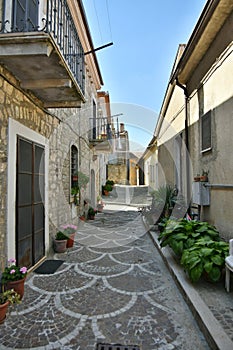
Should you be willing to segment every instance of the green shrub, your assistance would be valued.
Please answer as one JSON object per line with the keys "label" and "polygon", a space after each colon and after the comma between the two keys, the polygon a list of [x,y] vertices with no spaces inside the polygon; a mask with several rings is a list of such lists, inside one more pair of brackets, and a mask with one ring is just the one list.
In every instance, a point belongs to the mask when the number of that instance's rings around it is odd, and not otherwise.
{"label": "green shrub", "polygon": [[196,241],[200,238],[203,238],[208,241],[208,240],[219,241],[220,239],[219,233],[214,226],[211,225],[206,222],[201,222],[192,220],[182,219],[177,220],[171,219],[164,222],[163,230],[160,234],[158,238],[160,242],[161,247],[170,246],[173,250],[177,256],[181,257],[184,250],[193,246]]}
{"label": "green shrub", "polygon": [[221,277],[223,268],[225,264],[225,259],[229,253],[229,244],[223,241],[217,241],[210,240],[206,237],[202,237],[195,242],[193,246],[189,248],[184,250],[182,255],[181,262],[182,265],[187,272],[192,282],[197,282],[203,274],[207,274],[209,279],[213,282],[217,282]]}

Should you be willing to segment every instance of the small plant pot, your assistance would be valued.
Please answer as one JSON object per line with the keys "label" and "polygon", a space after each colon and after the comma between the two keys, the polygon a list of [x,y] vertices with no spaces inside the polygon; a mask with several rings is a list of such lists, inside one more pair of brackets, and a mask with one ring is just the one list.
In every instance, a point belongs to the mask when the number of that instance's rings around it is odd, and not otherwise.
{"label": "small plant pot", "polygon": [[75,235],[75,233],[71,233],[73,234],[70,234],[69,238],[67,239],[66,248],[70,248],[73,247],[74,243]]}
{"label": "small plant pot", "polygon": [[97,205],[97,208],[98,212],[103,212],[103,207],[105,206],[101,205]]}
{"label": "small plant pot", "polygon": [[203,182],[208,182],[208,176],[200,176],[200,181]]}
{"label": "small plant pot", "polygon": [[0,304],[0,324],[3,323],[6,317],[7,309],[8,309],[9,301],[7,301],[3,304]]}
{"label": "small plant pot", "polygon": [[194,176],[194,182],[199,182],[200,180],[200,176],[196,176],[195,178]]}
{"label": "small plant pot", "polygon": [[14,289],[15,292],[20,295],[20,297],[21,301],[24,295],[24,283],[26,278],[23,278],[23,279],[15,281],[8,281],[6,285],[6,290],[9,290]]}
{"label": "small plant pot", "polygon": [[88,219],[90,220],[94,220],[95,218],[95,216],[93,215],[89,215]]}
{"label": "small plant pot", "polygon": [[66,252],[67,246],[67,240],[56,240],[55,238],[54,243],[54,251],[57,253],[62,253]]}

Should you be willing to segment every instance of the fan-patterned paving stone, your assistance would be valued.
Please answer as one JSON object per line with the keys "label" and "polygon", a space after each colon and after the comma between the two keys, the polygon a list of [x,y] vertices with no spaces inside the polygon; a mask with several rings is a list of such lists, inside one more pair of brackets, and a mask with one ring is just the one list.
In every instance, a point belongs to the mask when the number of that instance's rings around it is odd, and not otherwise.
{"label": "fan-patterned paving stone", "polygon": [[85,290],[80,291],[67,295],[64,294],[60,296],[61,303],[66,309],[81,315],[87,315],[90,317],[97,316],[104,317],[100,315],[103,315],[113,313],[123,308],[126,308],[127,304],[131,301],[132,297],[128,295],[123,295],[116,292],[106,287],[102,280],[100,279],[91,287]]}
{"label": "fan-patterned paving stone", "polygon": [[[127,344],[131,343],[141,345],[142,349],[151,350],[159,349],[160,350],[193,350],[193,343],[198,350],[208,349],[203,342],[203,337],[199,330],[195,329],[196,333],[192,334],[192,338],[195,342],[190,342],[190,337],[186,337],[190,332],[190,325],[193,330],[193,325],[190,321],[190,313],[188,316],[189,322],[185,324],[177,322],[176,318],[174,321],[174,313],[167,309],[154,306],[147,302],[143,296],[139,296],[137,301],[131,309],[115,319],[108,320],[104,319],[99,320],[98,323],[100,332],[104,334],[104,331],[107,327],[108,331],[105,342],[118,343],[120,338],[122,343]],[[184,333],[186,334],[185,339],[180,335]],[[182,332],[179,327],[182,327]]]}
{"label": "fan-patterned paving stone", "polygon": [[81,288],[92,282],[93,278],[93,277],[84,276],[82,275],[78,275],[73,265],[71,265],[71,267],[62,272],[53,274],[54,275],[36,275],[35,273],[33,280],[33,286],[37,288],[38,290],[44,292],[42,291],[52,292],[50,293],[64,292],[69,293],[69,290],[73,290],[79,288]]}
{"label": "fan-patterned paving stone", "polygon": [[128,270],[130,265],[124,265],[110,259],[109,256],[103,256],[102,258],[92,262],[88,262],[79,264],[78,267],[80,270],[88,274],[98,276],[102,276],[115,275],[124,272]]}
{"label": "fan-patterned paving stone", "polygon": [[74,250],[70,252],[62,254],[59,254],[59,259],[64,260],[65,260],[66,263],[75,263],[84,262],[95,259],[101,256],[102,256],[102,252],[95,252],[88,249],[88,247],[84,246],[80,246],[78,250]]}
{"label": "fan-patterned paving stone", "polygon": [[[24,350],[94,350],[98,341],[105,343],[136,344],[147,350],[191,350],[195,348],[199,350],[208,350],[209,348],[173,281],[159,254],[141,223],[138,213],[118,212],[105,215],[101,215],[103,226],[95,227],[93,223],[84,223],[80,228],[74,248],[70,249],[64,254],[56,254],[54,258],[66,260],[54,275],[40,275],[33,273],[27,278],[23,303],[7,317],[5,323],[0,326],[1,350],[19,349]],[[119,246],[119,241],[113,245],[111,240],[107,238],[107,233],[120,239],[125,238],[125,245]],[[86,243],[95,240],[96,247],[86,246],[79,242],[79,237],[85,238]],[[104,245],[100,246],[100,242],[101,234],[105,238]],[[135,234],[141,236],[134,240]]]}
{"label": "fan-patterned paving stone", "polygon": [[117,256],[115,256],[115,259],[120,262],[131,264],[137,264],[145,262],[150,262],[148,261],[154,260],[154,253],[151,251],[150,251],[146,253],[134,248],[134,249],[129,252],[120,254]]}
{"label": "fan-patterned paving stone", "polygon": [[[67,315],[57,309],[54,302],[54,298],[52,297],[49,302],[46,303],[38,309],[34,310],[34,312],[23,315],[15,315],[13,318],[9,317],[1,327],[1,344],[11,349],[18,348],[19,346],[19,342],[21,343],[20,347],[25,348],[32,348],[36,346],[45,346],[49,344],[58,342],[62,338],[67,336],[72,330],[76,328],[80,320]],[[11,329],[11,336],[10,338],[7,329]]]}
{"label": "fan-patterned paving stone", "polygon": [[[115,277],[108,278],[108,282],[111,287],[116,289],[134,293],[139,292],[141,292],[153,290],[154,286],[154,284],[155,276],[142,270],[139,266],[135,265],[131,271],[125,275],[123,275]],[[156,277],[157,282],[159,282],[158,277]],[[161,277],[161,283],[163,282]]]}

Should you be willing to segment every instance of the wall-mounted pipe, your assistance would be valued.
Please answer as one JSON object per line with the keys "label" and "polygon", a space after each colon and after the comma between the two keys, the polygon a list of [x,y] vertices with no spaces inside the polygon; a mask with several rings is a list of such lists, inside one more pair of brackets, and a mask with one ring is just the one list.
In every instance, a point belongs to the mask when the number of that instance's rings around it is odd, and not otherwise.
{"label": "wall-mounted pipe", "polygon": [[[188,203],[191,199],[191,192],[190,173],[189,154],[189,141],[188,122],[188,100],[189,96],[188,95],[188,91],[186,87],[179,82],[178,78],[176,78],[175,81],[177,86],[178,86],[184,91],[185,101],[185,136],[186,154],[186,168],[187,186],[187,190],[186,188],[187,193],[187,197]],[[188,211],[189,213],[191,212],[190,207],[189,207]]]}
{"label": "wall-mounted pipe", "polygon": [[213,184],[207,183],[203,185],[206,187],[220,189],[232,189],[233,191],[233,184]]}

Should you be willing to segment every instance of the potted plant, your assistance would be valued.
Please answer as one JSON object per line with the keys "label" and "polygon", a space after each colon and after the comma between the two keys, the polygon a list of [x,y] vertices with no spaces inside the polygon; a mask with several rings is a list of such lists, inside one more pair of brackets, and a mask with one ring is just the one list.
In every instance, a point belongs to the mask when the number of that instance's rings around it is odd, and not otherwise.
{"label": "potted plant", "polygon": [[68,225],[63,225],[61,228],[61,230],[63,233],[67,238],[66,247],[69,248],[73,247],[75,237],[75,233],[77,230],[77,226],[72,224],[66,224]]}
{"label": "potted plant", "polygon": [[79,204],[79,187],[77,186],[75,186],[71,188],[71,194],[74,204],[77,205]]}
{"label": "potted plant", "polygon": [[208,182],[208,177],[209,171],[202,170],[202,175],[200,177],[200,181],[203,182]]}
{"label": "potted plant", "polygon": [[197,174],[194,178],[194,182],[199,182],[200,180],[200,174]]}
{"label": "potted plant", "polygon": [[110,191],[112,191],[112,186],[109,184],[107,184],[103,186],[103,192],[105,196],[108,196]]}
{"label": "potted plant", "polygon": [[2,291],[0,294],[0,324],[4,322],[8,308],[9,304],[20,303],[21,301],[20,295],[13,289],[8,290],[4,291],[4,287],[2,287]]}
{"label": "potted plant", "polygon": [[88,216],[87,214],[88,219],[93,220],[94,220],[95,216],[97,212],[97,210],[92,207],[89,207],[88,212]]}
{"label": "potted plant", "polygon": [[53,244],[54,242],[54,248],[55,252],[60,253],[64,253],[66,251],[67,241],[68,238],[61,230],[57,232]]}
{"label": "potted plant", "polygon": [[16,265],[16,261],[15,259],[11,259],[8,261],[8,265],[5,269],[2,274],[2,279],[1,281],[3,285],[4,285],[6,290],[9,290],[13,289],[19,294],[21,299],[23,298],[24,292],[24,284],[27,274],[27,269],[24,265],[24,267],[20,267]]}
{"label": "potted plant", "polygon": [[102,212],[103,211],[104,203],[102,200],[101,196],[98,196],[97,199],[97,210],[98,212]]}

